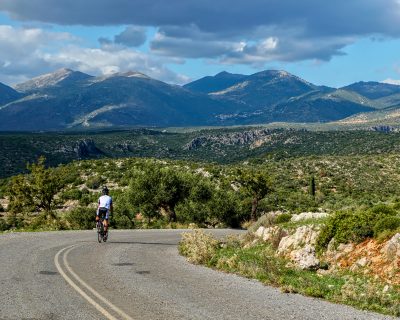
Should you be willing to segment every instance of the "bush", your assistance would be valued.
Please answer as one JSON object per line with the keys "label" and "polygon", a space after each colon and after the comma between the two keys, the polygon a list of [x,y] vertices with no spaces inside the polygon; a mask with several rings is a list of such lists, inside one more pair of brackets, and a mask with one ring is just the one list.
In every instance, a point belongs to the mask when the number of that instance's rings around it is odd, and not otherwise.
{"label": "bush", "polygon": [[390,217],[396,215],[396,211],[388,206],[383,205],[379,205],[367,210],[349,211],[340,211],[335,213],[328,219],[317,240],[317,249],[320,251],[328,246],[329,243],[334,237],[336,244],[353,242],[358,243],[367,238],[374,236],[374,228],[378,221],[386,217]]}
{"label": "bush", "polygon": [[205,204],[187,200],[187,201],[180,203],[176,206],[176,213],[178,222],[187,223],[193,222],[199,225],[205,226],[207,222],[209,222],[210,215],[210,211],[209,207]]}
{"label": "bush", "polygon": [[105,183],[105,181],[102,177],[97,175],[98,176],[94,176],[88,179],[85,184],[86,184],[87,187],[91,189],[98,189],[101,185]]}
{"label": "bush", "polygon": [[68,227],[66,221],[62,219],[58,218],[54,212],[42,212],[34,217],[31,221],[24,226],[27,230],[36,231],[38,230],[43,231],[64,230],[68,229]]}
{"label": "bush", "polygon": [[114,216],[113,226],[118,229],[132,229],[134,226],[133,222],[131,220],[128,216],[124,215],[118,215]]}
{"label": "bush", "polygon": [[80,200],[82,197],[82,191],[78,189],[73,189],[66,191],[63,194],[62,192],[61,198],[64,200]]}
{"label": "bush", "polygon": [[0,212],[5,212],[5,211],[4,207],[0,204]]}
{"label": "bush", "polygon": [[290,221],[292,217],[292,215],[287,213],[283,213],[283,214],[278,215],[275,220],[276,224],[285,223]]}
{"label": "bush", "polygon": [[196,230],[191,233],[183,233],[181,242],[179,244],[179,250],[181,254],[187,257],[188,261],[197,264],[203,264],[209,262],[216,253],[220,242],[211,235],[204,232],[200,230]]}
{"label": "bush", "polygon": [[89,194],[83,194],[81,198],[79,200],[79,205],[83,206],[87,206],[92,203],[96,203],[97,201],[98,196],[95,194],[87,193]]}
{"label": "bush", "polygon": [[9,229],[10,227],[5,220],[6,219],[0,218],[0,232],[3,231],[5,231]]}
{"label": "bush", "polygon": [[265,213],[267,214],[262,215],[255,223],[248,228],[249,232],[253,232],[257,231],[260,226],[267,227],[269,227],[275,225],[276,221],[276,217],[275,214],[269,213]]}
{"label": "bush", "polygon": [[388,231],[393,231],[399,228],[400,228],[400,218],[395,216],[390,216],[381,219],[376,223],[373,229],[374,235],[374,237],[379,237],[383,232]]}
{"label": "bush", "polygon": [[95,227],[95,220],[96,210],[92,208],[89,208],[79,207],[72,210],[66,214],[65,218],[71,226],[71,228],[76,229],[91,229]]}

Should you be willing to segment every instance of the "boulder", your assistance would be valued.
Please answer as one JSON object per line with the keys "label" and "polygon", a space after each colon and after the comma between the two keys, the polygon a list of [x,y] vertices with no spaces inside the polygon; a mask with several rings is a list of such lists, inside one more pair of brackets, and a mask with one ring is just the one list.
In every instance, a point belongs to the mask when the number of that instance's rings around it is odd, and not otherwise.
{"label": "boulder", "polygon": [[287,236],[287,232],[288,231],[284,230],[278,226],[275,226],[266,228],[265,229],[262,237],[264,241],[272,242],[276,240],[277,239],[281,240],[282,237]]}
{"label": "boulder", "polygon": [[315,247],[316,241],[319,234],[319,229],[312,225],[304,226],[297,228],[295,233],[291,235],[283,237],[280,242],[278,248],[277,253],[284,256],[289,257],[294,264],[298,267],[302,269],[318,269],[320,262],[316,256],[316,252]]}
{"label": "boulder", "polygon": [[354,272],[362,268],[364,268],[372,262],[366,257],[363,257],[359,259],[350,267],[350,271],[352,271]]}
{"label": "boulder", "polygon": [[400,233],[395,234],[390,240],[386,242],[385,246],[382,248],[381,252],[384,256],[384,257],[387,261],[392,262],[400,261]]}
{"label": "boulder", "polygon": [[292,222],[296,222],[301,221],[313,219],[320,219],[328,217],[328,213],[322,212],[305,212],[295,215],[293,215],[291,219]]}
{"label": "boulder", "polygon": [[277,252],[281,255],[289,254],[291,251],[297,250],[302,248],[307,244],[315,246],[317,238],[320,232],[318,228],[312,225],[302,226],[296,229],[296,231],[294,234],[283,237],[279,244]]}
{"label": "boulder", "polygon": [[290,254],[290,258],[293,263],[298,267],[304,270],[316,270],[319,268],[320,262],[316,255],[315,251],[315,247],[308,244],[303,247],[303,248],[296,250],[292,251]]}
{"label": "boulder", "polygon": [[262,226],[260,226],[255,233],[255,237],[256,235],[257,237],[262,238],[265,230],[266,228]]}

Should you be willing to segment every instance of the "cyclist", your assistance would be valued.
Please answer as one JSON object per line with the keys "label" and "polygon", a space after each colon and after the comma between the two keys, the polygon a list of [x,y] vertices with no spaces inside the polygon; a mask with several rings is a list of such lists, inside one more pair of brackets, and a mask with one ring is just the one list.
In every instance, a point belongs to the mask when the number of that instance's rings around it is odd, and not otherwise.
{"label": "cyclist", "polygon": [[98,207],[96,215],[96,222],[99,221],[100,217],[102,218],[104,227],[104,240],[107,240],[108,232],[108,227],[109,217],[113,212],[113,206],[112,199],[108,194],[110,193],[106,185],[102,189],[102,195],[99,197],[98,202]]}

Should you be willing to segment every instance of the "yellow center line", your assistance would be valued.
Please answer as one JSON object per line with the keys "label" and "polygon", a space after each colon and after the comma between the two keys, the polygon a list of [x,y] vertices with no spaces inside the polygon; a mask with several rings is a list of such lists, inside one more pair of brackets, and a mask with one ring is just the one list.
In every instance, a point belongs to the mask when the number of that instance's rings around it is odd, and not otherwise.
{"label": "yellow center line", "polygon": [[58,271],[67,282],[69,284],[83,297],[91,304],[109,320],[118,320],[84,292],[63,270],[59,262],[59,256],[65,251],[63,257],[63,261],[64,265],[67,270],[75,279],[80,285],[84,287],[89,291],[97,298],[114,311],[125,320],[134,320],[132,318],[101,295],[80,278],[72,269],[68,264],[67,257],[69,253],[76,245],[72,245],[62,249],[55,255],[54,262]]}

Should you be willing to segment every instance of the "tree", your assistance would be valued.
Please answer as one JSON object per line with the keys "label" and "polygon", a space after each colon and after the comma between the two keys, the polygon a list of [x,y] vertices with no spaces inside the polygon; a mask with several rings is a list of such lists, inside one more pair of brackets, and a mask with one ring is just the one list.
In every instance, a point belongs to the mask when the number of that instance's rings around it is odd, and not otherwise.
{"label": "tree", "polygon": [[56,195],[63,187],[63,180],[61,174],[61,172],[56,169],[46,169],[44,164],[45,162],[45,157],[40,157],[36,163],[28,164],[27,167],[30,172],[28,175],[20,175],[13,178],[10,183],[8,194],[10,198],[10,210],[15,213],[20,212],[32,212],[36,211],[40,212],[44,212],[48,215],[53,215],[52,211],[56,205]]}
{"label": "tree", "polygon": [[315,178],[316,177],[312,176],[310,178],[309,190],[309,194],[315,199],[316,189]]}
{"label": "tree", "polygon": [[187,197],[190,189],[190,178],[186,174],[177,172],[173,169],[167,167],[163,168],[159,168],[155,165],[149,165],[144,166],[140,169],[135,169],[129,186],[128,197],[128,202],[139,210],[145,216],[149,219],[159,216],[162,210],[167,214],[169,221],[176,221],[176,215],[175,208],[177,204]]}
{"label": "tree", "polygon": [[257,212],[259,201],[272,191],[272,183],[270,178],[265,171],[257,172],[253,170],[248,169],[246,170],[238,170],[238,181],[242,186],[245,190],[246,193],[252,197],[252,201],[251,218],[254,222],[257,218]]}

